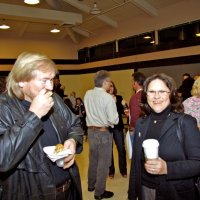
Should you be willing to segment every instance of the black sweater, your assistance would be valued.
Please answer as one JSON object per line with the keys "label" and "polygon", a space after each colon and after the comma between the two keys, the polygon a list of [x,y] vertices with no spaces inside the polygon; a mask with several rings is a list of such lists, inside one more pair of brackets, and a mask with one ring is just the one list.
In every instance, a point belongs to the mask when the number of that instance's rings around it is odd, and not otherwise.
{"label": "black sweater", "polygon": [[[163,126],[164,126],[165,120],[169,115],[171,107],[168,107],[165,109],[160,113],[156,113],[152,110],[151,114],[150,115],[150,123],[149,125],[147,134],[145,139],[154,139],[159,140],[159,138],[160,132]],[[150,188],[155,188],[158,183],[159,183],[159,179],[162,177],[150,174],[147,172],[146,171],[144,167],[143,167],[142,172],[142,185],[144,185]],[[144,166],[145,159],[143,154],[142,165],[143,166]]]}

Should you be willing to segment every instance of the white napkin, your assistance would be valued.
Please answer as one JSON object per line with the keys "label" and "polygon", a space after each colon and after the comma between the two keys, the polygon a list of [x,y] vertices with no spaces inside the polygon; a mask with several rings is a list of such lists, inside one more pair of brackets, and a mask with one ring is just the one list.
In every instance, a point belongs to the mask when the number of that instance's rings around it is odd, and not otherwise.
{"label": "white napkin", "polygon": [[44,147],[43,150],[47,155],[48,158],[53,162],[54,162],[59,159],[66,157],[71,154],[72,154],[72,151],[70,149],[66,149],[58,153],[53,152],[55,151],[55,146],[46,146],[48,147]]}

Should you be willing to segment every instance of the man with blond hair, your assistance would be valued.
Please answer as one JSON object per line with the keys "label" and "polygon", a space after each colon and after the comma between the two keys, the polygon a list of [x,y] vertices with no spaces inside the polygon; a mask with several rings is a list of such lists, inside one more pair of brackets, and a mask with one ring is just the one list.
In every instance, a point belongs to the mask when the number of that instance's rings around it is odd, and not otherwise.
{"label": "man with blond hair", "polygon": [[[7,79],[7,92],[0,95],[0,194],[3,200],[36,200],[40,199],[47,200],[82,200],[82,196],[79,172],[75,160],[75,153],[80,153],[82,149],[83,132],[81,128],[80,119],[74,115],[57,94],[52,92],[53,88],[53,80],[57,72],[55,64],[47,56],[36,53],[23,52],[17,59]],[[65,149],[69,149],[72,153],[64,158],[63,167],[59,167],[47,157],[42,148],[48,146],[53,146],[59,143],[63,144]]]}

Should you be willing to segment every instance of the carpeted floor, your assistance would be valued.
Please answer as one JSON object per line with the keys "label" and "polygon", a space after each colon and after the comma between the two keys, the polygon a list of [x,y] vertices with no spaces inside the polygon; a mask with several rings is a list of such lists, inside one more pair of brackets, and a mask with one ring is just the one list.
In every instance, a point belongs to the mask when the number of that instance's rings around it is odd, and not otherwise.
{"label": "carpeted floor", "polygon": [[[118,161],[118,156],[117,151],[115,145],[114,146],[114,151],[115,167],[115,171],[116,171],[115,175],[113,179],[107,178],[107,185],[106,189],[110,191],[114,192],[114,196],[109,200],[127,200],[128,178],[129,176],[130,164],[130,160],[127,159],[127,162],[128,174],[127,178],[122,177],[120,173],[119,174]],[[87,189],[88,185],[87,184],[87,180],[88,160],[88,142],[84,142],[84,148],[83,152],[79,155],[76,156],[76,160],[78,164],[81,176],[82,187],[83,195],[83,200],[94,200],[94,192],[88,192]]]}

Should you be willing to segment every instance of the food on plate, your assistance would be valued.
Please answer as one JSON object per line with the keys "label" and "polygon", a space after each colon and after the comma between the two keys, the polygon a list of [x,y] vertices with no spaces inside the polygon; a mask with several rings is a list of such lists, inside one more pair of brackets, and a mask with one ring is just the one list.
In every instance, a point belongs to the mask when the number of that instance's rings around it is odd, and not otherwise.
{"label": "food on plate", "polygon": [[56,153],[56,154],[64,150],[64,145],[62,144],[57,144],[55,147],[54,153]]}

